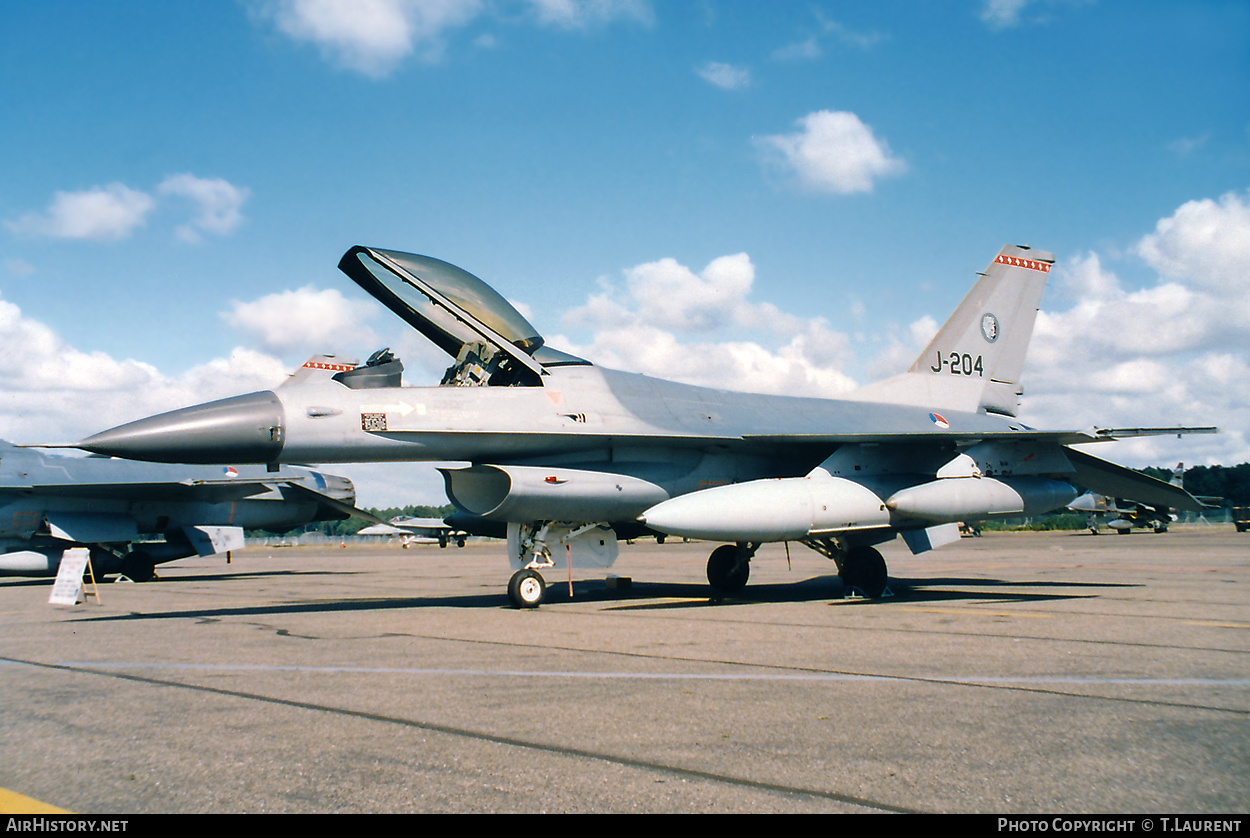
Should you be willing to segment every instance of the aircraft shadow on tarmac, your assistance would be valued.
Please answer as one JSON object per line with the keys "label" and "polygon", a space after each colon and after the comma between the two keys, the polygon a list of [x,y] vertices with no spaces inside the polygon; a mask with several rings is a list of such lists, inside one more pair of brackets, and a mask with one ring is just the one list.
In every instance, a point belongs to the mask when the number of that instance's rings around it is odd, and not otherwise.
{"label": "aircraft shadow on tarmac", "polygon": [[[336,569],[337,570],[293,570],[253,571],[161,576],[151,582],[142,584],[164,584],[187,582],[208,582],[224,580],[241,580],[289,577],[340,576],[366,572]],[[51,587],[54,580],[51,576],[23,579],[0,579],[0,589],[24,587]],[[110,577],[103,579],[98,579],[96,584],[107,585],[116,583],[127,584],[116,577]]]}
{"label": "aircraft shadow on tarmac", "polygon": [[[886,607],[893,603],[970,602],[1026,603],[1096,597],[1100,589],[1138,587],[1129,583],[1095,583],[1052,581],[1012,581],[995,579],[946,577],[918,579],[891,578],[889,586],[893,596],[875,600],[845,598],[845,589],[838,576],[816,576],[801,581],[750,585],[737,595],[712,597],[706,584],[634,581],[629,589],[608,589],[600,579],[574,581],[572,601],[583,603],[605,603],[612,610],[670,610],[690,608],[741,606],[774,603],[822,602],[843,605]],[[259,605],[175,611],[132,612],[124,615],[80,616],[85,621],[119,621],[185,619],[213,619],[268,615],[399,610],[433,607],[480,609],[509,608],[507,596],[493,591],[481,594],[438,596],[384,597]],[[548,584],[544,608],[569,602],[567,581]],[[1051,589],[1047,592],[1029,593],[1017,589],[1033,587]]]}
{"label": "aircraft shadow on tarmac", "polygon": [[263,571],[244,571],[224,573],[213,573],[162,577],[161,582],[210,582],[222,580],[283,578],[356,575],[367,571],[359,571],[336,569],[330,570],[285,570]]}
{"label": "aircraft shadow on tarmac", "polygon": [[[837,575],[816,576],[799,582],[748,585],[741,593],[719,598],[710,597],[707,585],[675,585],[660,583],[635,583],[631,593],[633,599],[680,599],[684,601],[632,603],[618,606],[623,609],[668,609],[714,605],[746,605],[762,603],[811,602],[830,602],[842,605],[886,607],[895,602],[916,603],[962,601],[985,602],[1026,602],[1062,600],[1097,596],[1096,589],[1131,586],[1121,583],[1100,584],[1056,581],[1029,581],[1021,582],[981,578],[939,578],[907,579],[891,577],[888,586],[892,596],[876,599],[847,596],[847,590]],[[623,598],[619,592],[606,590],[579,592],[574,584],[578,600],[610,600]],[[1027,593],[1016,589],[1030,587],[1061,589],[1065,592]],[[561,596],[550,589],[546,602],[558,603]]]}

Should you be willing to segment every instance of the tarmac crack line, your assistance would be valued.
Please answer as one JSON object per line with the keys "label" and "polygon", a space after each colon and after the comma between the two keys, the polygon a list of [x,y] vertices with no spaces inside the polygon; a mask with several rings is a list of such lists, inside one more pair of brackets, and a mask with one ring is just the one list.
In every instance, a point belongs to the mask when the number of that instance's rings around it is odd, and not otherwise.
{"label": "tarmac crack line", "polygon": [[[715,664],[736,667],[776,669],[809,674],[815,677],[890,681],[1012,691],[1079,699],[1236,714],[1250,717],[1250,710],[1163,700],[1098,695],[1029,686],[1018,683],[993,683],[995,675],[965,679],[872,673],[726,660],[690,658],[611,650],[585,649],[575,647],[529,644],[504,641],[458,638],[430,635],[419,635],[425,639],[529,649],[552,650],[597,655],[609,655],[639,659],[701,664]],[[1141,679],[1102,679],[1099,683],[1139,683]],[[1044,679],[1054,682],[1070,682],[1076,679],[1055,677]],[[1173,684],[1192,682],[1199,679],[1166,679]],[[1220,682],[1218,686],[1244,686],[1238,683]],[[1016,682],[1034,680],[1029,678],[1018,678]]]}
{"label": "tarmac crack line", "polygon": [[922,811],[824,790],[787,786],[623,756],[558,745],[552,745],[462,728],[362,711],[215,687],[184,683],[117,672],[102,671],[88,667],[62,665],[0,656],[0,661],[50,670],[110,678],[154,686],[174,688],[353,718],[438,733],[528,750],[659,772],[683,778],[703,780],[784,795],[819,798],[889,813],[918,814]]}

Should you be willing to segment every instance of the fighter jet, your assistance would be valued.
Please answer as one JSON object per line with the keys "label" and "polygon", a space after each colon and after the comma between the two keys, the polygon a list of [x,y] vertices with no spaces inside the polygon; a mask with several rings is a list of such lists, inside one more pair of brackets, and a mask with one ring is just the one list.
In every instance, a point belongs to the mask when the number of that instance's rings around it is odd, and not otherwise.
{"label": "fighter jet", "polygon": [[313,521],[347,518],[339,505],[354,503],[354,489],[349,479],[286,466],[271,474],[261,467],[227,467],[155,465],[102,458],[52,456],[0,441],[0,576],[55,576],[66,548],[88,547],[95,577],[119,573],[138,583],[155,578],[155,565],[194,555],[210,555],[243,547],[243,528],[286,530]]}
{"label": "fighter jet", "polygon": [[468,533],[459,530],[438,518],[425,518],[402,515],[395,517],[384,523],[376,523],[359,531],[357,535],[371,536],[376,535],[396,536],[402,538],[402,546],[406,548],[413,542],[420,540],[429,540],[436,541],[441,549],[453,542],[459,547],[464,547]]}
{"label": "fighter jet", "polygon": [[727,392],[607,369],[548,346],[534,327],[492,287],[461,268],[427,256],[359,246],[346,252],[339,269],[453,358],[439,386],[402,387],[402,363],[384,350],[360,366],[316,357],[282,387],[181,409],[118,426],[73,445],[92,452],[146,460],[196,463],[233,462],[465,461],[468,466],[440,469],[459,518],[486,529],[506,528],[511,563],[510,598],[516,607],[536,607],[546,587],[539,570],[567,562],[600,567],[615,560],[618,540],[646,532],[725,542],[710,554],[706,575],[717,594],[738,592],[748,580],[750,560],[763,542],[798,541],[833,560],[846,587],[875,598],[887,591],[888,570],[876,546],[900,536],[915,553],[958,539],[957,521],[1036,514],[1063,507],[1077,495],[1074,482],[1106,494],[1177,508],[1198,508],[1184,490],[1072,449],[1072,444],[1186,429],[1036,431],[1017,420],[1021,369],[1053,255],[1024,246],[1004,246],[932,342],[905,373],[837,400]]}
{"label": "fighter jet", "polygon": [[[1152,506],[1127,498],[1108,497],[1094,492],[1086,492],[1069,503],[1067,508],[1073,511],[1088,513],[1086,525],[1092,534],[1097,534],[1100,520],[1105,519],[1107,525],[1116,533],[1126,535],[1134,528],[1149,529],[1156,533],[1166,533],[1170,523],[1177,519],[1168,507]],[[1172,474],[1170,484],[1183,489],[1184,463],[1178,463]],[[1205,509],[1219,503],[1223,498],[1197,497],[1198,501]]]}

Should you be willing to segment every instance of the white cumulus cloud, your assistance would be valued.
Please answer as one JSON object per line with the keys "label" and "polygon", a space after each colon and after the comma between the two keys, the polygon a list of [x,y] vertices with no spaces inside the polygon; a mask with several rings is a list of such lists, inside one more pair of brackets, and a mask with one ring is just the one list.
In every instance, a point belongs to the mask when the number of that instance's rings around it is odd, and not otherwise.
{"label": "white cumulus cloud", "polygon": [[251,193],[248,189],[235,186],[220,178],[200,178],[186,173],[171,176],[161,183],[157,190],[160,195],[179,196],[190,200],[198,212],[190,223],[177,228],[179,237],[187,241],[199,241],[201,231],[222,236],[233,231],[242,221],[241,207]]}
{"label": "white cumulus cloud", "polygon": [[654,20],[650,4],[644,0],[527,0],[541,23],[572,29],[576,29],[605,24],[618,19],[630,20],[648,25]]}
{"label": "white cumulus cloud", "polygon": [[16,233],[56,238],[104,240],[115,240],[127,237],[138,227],[143,225],[156,202],[148,193],[131,189],[119,182],[75,192],[58,191],[44,213],[28,213],[15,222],[8,222],[7,226]]}
{"label": "white cumulus cloud", "polygon": [[[607,366],[705,386],[742,391],[830,397],[854,389],[855,383],[841,371],[848,361],[848,339],[819,318],[803,318],[780,311],[775,305],[749,300],[756,271],[746,253],[718,257],[697,273],[670,257],[624,270],[624,288],[609,285],[564,315],[565,326],[590,330],[590,342],[580,346],[561,336],[552,336],[550,343]],[[694,333],[704,340],[688,343],[680,337]]]}
{"label": "white cumulus cloud", "polygon": [[366,301],[348,300],[336,289],[317,290],[309,285],[299,289],[270,294],[249,302],[233,301],[230,310],[221,315],[226,322],[250,336],[268,351],[283,355],[296,351],[338,354],[350,354],[372,345],[377,339],[376,335],[363,324],[375,311],[376,307]]}
{"label": "white cumulus cloud", "polygon": [[1021,15],[1032,0],[983,0],[980,16],[982,20],[994,28],[1006,28],[1015,26],[1019,24]]}
{"label": "white cumulus cloud", "polygon": [[1158,222],[1155,231],[1141,239],[1136,248],[1136,253],[1164,276],[1187,281],[1213,292],[1240,295],[1250,292],[1250,207],[1245,200],[1250,194],[1227,193],[1217,200],[1208,199],[1189,201],[1176,210],[1173,215]]}
{"label": "white cumulus cloud", "polygon": [[1188,201],[1139,240],[1129,252],[1159,273],[1155,285],[1133,290],[1104,265],[1104,258],[1094,252],[1061,261],[1054,273],[1064,299],[1073,301],[1068,309],[1045,305],[1039,314],[1024,379],[1026,421],[1042,427],[1219,425],[1224,433],[1214,437],[1150,438],[1123,444],[1123,455],[1136,465],[1157,464],[1163,452],[1181,450],[1190,461],[1235,464],[1250,460],[1250,377],[1243,374],[1250,366],[1250,214],[1243,194],[1231,193],[1218,198]]}
{"label": "white cumulus cloud", "polygon": [[251,350],[235,349],[228,358],[213,359],[178,375],[167,375],[148,363],[129,359],[119,360],[99,351],[86,351],[69,344],[47,325],[24,316],[16,305],[0,299],[0,350],[9,361],[0,371],[0,438],[21,442],[49,442],[72,441],[120,423],[196,403],[277,386],[289,371],[279,359]]}
{"label": "white cumulus cloud", "polygon": [[741,68],[722,62],[709,61],[696,69],[696,73],[706,81],[722,89],[731,90],[747,86],[750,82],[750,72],[745,68]]}
{"label": "white cumulus cloud", "polygon": [[58,191],[46,211],[27,213],[15,221],[6,222],[7,228],[20,235],[65,239],[116,240],[127,238],[138,228],[145,225],[154,212],[166,208],[162,202],[172,197],[190,202],[195,213],[190,222],[177,228],[176,235],[186,241],[197,241],[202,233],[224,235],[233,231],[243,219],[240,209],[251,193],[247,188],[235,186],[221,178],[201,178],[185,173],[167,177],[155,190],[155,195],[117,183],[76,192]]}
{"label": "white cumulus cloud", "polygon": [[[326,58],[344,68],[375,78],[384,78],[396,70],[410,55],[431,63],[442,59],[449,34],[487,16],[506,20],[516,16],[511,10],[519,1],[487,3],[482,0],[255,0],[253,7],[258,18],[272,22],[280,32],[297,41],[315,44]],[[572,30],[584,29],[622,19],[649,24],[652,19],[651,6],[644,0],[526,0],[521,4],[538,24]],[[494,45],[494,37],[484,32],[473,40],[480,47]]]}
{"label": "white cumulus cloud", "polygon": [[344,67],[377,78],[387,76],[409,55],[418,50],[424,60],[437,60],[442,54],[444,32],[469,23],[483,11],[482,0],[267,0],[256,7],[262,17],[271,19],[280,31],[296,40],[316,44],[328,58]]}
{"label": "white cumulus cloud", "polygon": [[876,179],[900,174],[906,171],[906,162],[893,156],[886,142],[877,138],[871,128],[852,112],[816,111],[796,121],[800,130],[789,134],[765,136],[757,142],[772,164],[794,175],[802,187],[815,191],[843,194],[872,191]]}

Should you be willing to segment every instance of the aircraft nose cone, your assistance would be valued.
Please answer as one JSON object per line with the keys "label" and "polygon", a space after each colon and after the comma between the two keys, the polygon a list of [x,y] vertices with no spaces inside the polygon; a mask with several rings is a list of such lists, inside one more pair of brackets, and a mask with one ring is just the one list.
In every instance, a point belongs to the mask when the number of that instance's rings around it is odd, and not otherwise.
{"label": "aircraft nose cone", "polygon": [[91,436],[79,443],[77,447],[99,454],[145,461],[187,463],[276,463],[285,441],[285,416],[281,401],[273,391],[263,391],[180,409],[124,424]]}

